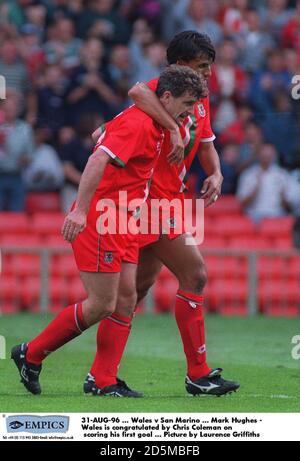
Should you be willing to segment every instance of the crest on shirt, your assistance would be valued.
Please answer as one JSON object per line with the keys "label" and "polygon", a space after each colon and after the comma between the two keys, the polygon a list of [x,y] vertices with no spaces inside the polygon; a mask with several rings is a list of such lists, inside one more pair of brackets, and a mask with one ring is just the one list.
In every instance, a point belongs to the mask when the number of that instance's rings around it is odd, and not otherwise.
{"label": "crest on shirt", "polygon": [[203,104],[204,103],[199,103],[198,106],[198,110],[199,114],[201,117],[205,117],[206,115],[206,110]]}
{"label": "crest on shirt", "polygon": [[111,264],[112,263],[114,258],[113,256],[113,252],[110,251],[106,251],[104,254],[104,262],[108,264]]}

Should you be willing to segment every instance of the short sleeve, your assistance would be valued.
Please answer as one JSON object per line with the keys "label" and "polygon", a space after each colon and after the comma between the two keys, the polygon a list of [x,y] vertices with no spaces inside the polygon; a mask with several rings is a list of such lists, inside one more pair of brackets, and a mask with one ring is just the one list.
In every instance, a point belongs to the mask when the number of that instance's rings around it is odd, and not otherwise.
{"label": "short sleeve", "polygon": [[205,119],[201,138],[201,142],[211,142],[215,140],[216,138],[212,130],[210,118],[210,110],[209,99],[207,98],[204,102],[203,107],[205,111]]}
{"label": "short sleeve", "polygon": [[127,116],[122,116],[114,120],[114,123],[106,125],[106,130],[98,141],[94,151],[100,147],[103,150],[111,157],[116,165],[121,167],[125,167],[130,158],[136,155],[144,153],[145,136],[142,123],[135,119],[131,119]]}

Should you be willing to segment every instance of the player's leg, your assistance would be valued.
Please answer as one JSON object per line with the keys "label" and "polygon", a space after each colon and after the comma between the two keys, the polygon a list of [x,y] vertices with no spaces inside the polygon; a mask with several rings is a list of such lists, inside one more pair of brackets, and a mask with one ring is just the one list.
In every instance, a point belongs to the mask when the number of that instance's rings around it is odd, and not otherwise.
{"label": "player's leg", "polygon": [[60,312],[39,335],[28,343],[24,343],[12,349],[12,356],[19,370],[22,382],[29,391],[36,394],[40,393],[41,391],[38,379],[41,368],[42,361],[52,352],[56,350],[79,335],[90,326],[114,312],[116,305],[120,273],[103,273],[81,272],[81,276],[88,296],[86,300],[82,303],[77,303],[69,306]]}
{"label": "player's leg", "polygon": [[160,272],[162,267],[162,263],[158,257],[155,254],[152,248],[153,245],[149,245],[140,250],[138,267],[137,270],[137,279],[136,283],[137,287],[137,303],[139,303],[147,294],[149,290],[154,283],[158,276]]}
{"label": "player's leg", "polygon": [[[136,290],[138,292],[139,300],[145,296],[148,290],[152,285],[161,269],[162,263],[159,261],[151,250],[151,245],[140,250],[137,271],[135,265],[131,263],[123,263],[116,310],[114,316],[118,321],[113,322],[111,318],[107,318],[100,323],[97,334],[97,352],[92,366],[89,373],[86,378],[83,388],[85,393],[92,393],[95,385],[95,376],[99,375],[98,384],[99,387],[110,384],[125,384],[126,389],[131,391],[126,384],[117,377],[117,369],[122,357],[130,331],[133,313],[136,306],[137,298]],[[112,358],[114,356],[114,372],[109,374],[105,370],[107,362],[107,367],[111,366]],[[113,330],[118,330],[115,335],[113,335]],[[122,341],[118,341],[117,337],[122,338]],[[137,280],[137,287],[135,281]],[[116,348],[116,341],[118,345]]]}
{"label": "player's leg", "polygon": [[112,395],[120,394],[127,397],[140,397],[143,395],[132,390],[127,386],[125,382],[117,378],[117,374],[120,362],[124,352],[131,329],[131,323],[134,310],[136,303],[136,264],[123,262],[116,309],[114,313],[100,322],[97,333],[97,352],[93,364],[84,384],[84,393]]}
{"label": "player's leg", "polygon": [[196,244],[192,245],[186,245],[186,239],[187,235],[182,235],[170,241],[166,235],[154,245],[152,249],[156,255],[168,268],[177,278],[179,282],[179,289],[176,296],[175,311],[176,320],[181,336],[187,363],[187,369],[186,388],[188,392],[195,395],[200,394],[213,394],[220,395],[235,390],[240,386],[236,383],[223,380],[220,375],[222,369],[211,370],[207,364],[206,357],[205,330],[203,307],[203,292],[207,279],[205,264],[202,256]]}

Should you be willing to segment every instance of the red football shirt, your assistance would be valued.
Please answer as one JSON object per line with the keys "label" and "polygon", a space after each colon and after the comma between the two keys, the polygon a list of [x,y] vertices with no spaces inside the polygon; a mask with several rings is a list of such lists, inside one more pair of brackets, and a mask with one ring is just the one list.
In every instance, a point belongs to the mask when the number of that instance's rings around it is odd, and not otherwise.
{"label": "red football shirt", "polygon": [[[161,154],[156,166],[151,182],[150,194],[150,198],[166,198],[170,200],[179,195],[185,188],[184,183],[184,179],[188,171],[199,148],[201,142],[210,142],[214,140],[215,136],[211,127],[210,118],[209,97],[199,100],[194,106],[194,111],[193,115],[186,117],[181,126],[180,129],[185,148],[185,158],[183,163],[179,165],[170,165],[167,158],[172,148],[170,141],[170,133],[167,131]],[[158,79],[155,79],[147,83],[151,90],[155,91],[157,87]]]}
{"label": "red football shirt", "polygon": [[96,193],[102,197],[112,199],[118,204],[119,191],[126,191],[128,201],[136,199],[140,199],[141,203],[146,200],[148,193],[148,184],[159,156],[161,149],[165,133],[159,125],[151,118],[135,106],[132,106],[120,114],[111,121],[105,125],[105,131],[98,141],[95,147],[94,152],[100,147],[113,159],[113,163],[109,164],[106,168],[103,177],[98,186]]}

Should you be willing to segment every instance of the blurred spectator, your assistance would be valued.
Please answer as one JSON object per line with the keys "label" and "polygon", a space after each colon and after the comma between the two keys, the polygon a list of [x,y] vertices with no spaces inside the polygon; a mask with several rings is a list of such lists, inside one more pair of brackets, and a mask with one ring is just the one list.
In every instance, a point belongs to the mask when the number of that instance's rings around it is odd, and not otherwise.
{"label": "blurred spectator", "polygon": [[288,92],[290,90],[291,82],[289,73],[285,67],[285,61],[283,53],[279,50],[273,50],[268,54],[267,67],[265,70],[260,70],[255,73],[251,81],[249,96],[252,104],[260,119],[263,119],[264,114],[270,112],[274,109],[273,104],[273,96],[279,91],[284,91]]}
{"label": "blurred spectator", "polygon": [[266,5],[261,5],[260,10],[259,8],[261,18],[263,22],[264,29],[269,31],[277,42],[278,43],[280,42],[282,30],[288,22],[292,16],[293,12],[288,6],[289,0],[267,0]]}
{"label": "blurred spectator", "polygon": [[[154,42],[154,35],[152,30],[146,20],[142,19],[138,19],[133,25],[133,30],[131,38],[129,43],[129,47],[131,58],[132,64],[134,69],[138,68],[141,60],[143,58],[144,48],[150,44]],[[135,78],[134,72],[131,77]]]}
{"label": "blurred spectator", "polygon": [[263,144],[258,153],[258,165],[253,166],[243,172],[239,180],[237,195],[246,213],[257,223],[264,218],[284,216],[289,208],[287,195],[288,179],[288,175],[286,171],[279,167],[276,163],[276,150],[271,144]]}
{"label": "blurred spectator", "polygon": [[119,14],[116,8],[116,0],[92,0],[88,8],[85,9],[78,23],[78,28],[79,36],[85,38],[91,33],[93,37],[97,37],[102,40],[107,44],[126,43],[128,42],[130,35],[129,25],[124,17]]}
{"label": "blurred spectator", "polygon": [[120,99],[121,108],[128,107],[129,103],[128,96],[128,91],[130,87],[131,65],[129,49],[126,45],[116,45],[112,50],[107,70],[114,90],[116,94]]}
{"label": "blurred spectator", "polygon": [[65,177],[65,184],[62,190],[62,207],[65,212],[69,211],[72,204],[76,198],[78,187],[80,181],[81,175],[92,152],[94,144],[91,137],[91,133],[96,128],[93,117],[85,115],[81,117],[76,128],[76,134],[72,139],[67,141],[65,144],[61,145],[60,156],[63,162],[63,165]]}
{"label": "blurred spectator", "polygon": [[230,143],[241,145],[245,142],[246,137],[245,133],[247,124],[251,121],[253,117],[253,113],[249,105],[243,104],[237,107],[237,116],[235,120],[229,125],[226,128],[218,137],[218,142],[222,145],[226,145]]}
{"label": "blurred spectator", "polygon": [[28,23],[23,25],[20,31],[21,35],[21,39],[19,43],[19,48],[20,54],[25,63],[26,63],[27,69],[31,83],[32,83],[37,79],[39,74],[42,70],[45,62],[45,55],[43,50],[40,44],[40,36],[38,28],[32,24]]}
{"label": "blurred spectator", "polygon": [[282,31],[282,45],[287,48],[294,48],[299,54],[300,50],[300,0],[297,0],[296,8],[292,17],[285,26]]}
{"label": "blurred spectator", "polygon": [[237,168],[239,156],[239,149],[238,145],[232,144],[228,144],[224,149],[221,156],[221,168],[224,179],[222,186],[222,194],[234,194],[236,191],[238,177]]}
{"label": "blurred spectator", "polygon": [[221,20],[225,36],[230,37],[236,40],[240,38],[241,35],[247,32],[248,28],[246,17],[249,4],[249,0],[233,0],[222,2],[224,6],[221,11]]}
{"label": "blurred spectator", "polygon": [[[175,8],[174,6],[174,12],[175,16],[173,20],[175,22],[172,34],[185,30],[196,30],[202,33],[208,34],[215,44],[219,44],[223,36],[222,30],[218,23],[212,18],[207,17],[206,0],[178,0]],[[170,10],[173,5],[170,4]]]}
{"label": "blurred spectator", "polygon": [[47,42],[44,47],[46,56],[47,62],[52,64],[56,63],[61,65],[65,68],[71,68],[77,66],[79,63],[79,53],[82,43],[80,39],[75,37],[75,30],[73,21],[67,18],[61,18],[56,21],[55,26],[55,38]]}
{"label": "blurred spectator", "polygon": [[135,76],[134,81],[130,82],[134,84],[137,81],[141,82],[143,81],[145,82],[157,77],[165,66],[166,62],[166,47],[164,43],[160,42],[154,42],[144,47],[144,53],[136,64],[134,75]]}
{"label": "blurred spectator", "polygon": [[219,58],[217,63],[215,64],[211,84],[213,88],[214,97],[217,104],[217,108],[214,119],[214,125],[215,131],[219,134],[227,130],[230,125],[234,123],[237,118],[237,111],[236,104],[241,102],[246,98],[247,81],[247,77],[242,68],[235,63],[237,55],[237,49],[235,43],[230,39],[226,39],[219,48],[218,55]]}
{"label": "blurred spectator", "polygon": [[36,29],[38,33],[41,40],[43,39],[46,25],[46,16],[47,10],[45,6],[39,3],[35,2],[31,5],[26,7],[25,13],[26,17],[26,22],[34,26]]}
{"label": "blurred spectator", "polygon": [[2,102],[0,109],[3,113],[3,122],[0,126],[0,211],[6,210],[9,211],[24,211],[25,188],[22,175],[25,167],[31,162],[33,156],[34,144],[32,129],[28,123],[18,118],[21,99],[21,94],[9,90],[7,93],[7,99]]}
{"label": "blurred spectator", "polygon": [[291,207],[292,212],[295,217],[295,222],[293,230],[293,236],[294,246],[300,250],[300,189],[300,151],[294,156],[293,163],[293,170],[290,174],[288,184],[288,200]]}
{"label": "blurred spectator", "polygon": [[16,40],[6,40],[2,45],[0,49],[0,75],[4,76],[6,80],[6,86],[13,89],[22,94],[27,94],[29,90],[29,80],[28,75],[25,64],[23,59],[21,59],[20,54]]}
{"label": "blurred spectator", "polygon": [[274,144],[280,156],[281,162],[284,166],[291,166],[293,159],[293,155],[296,148],[297,130],[296,124],[292,112],[291,99],[289,95],[284,92],[279,92],[273,95],[274,105],[273,103],[274,111],[266,113],[262,124],[265,140],[270,143]]}
{"label": "blurred spectator", "polygon": [[34,129],[35,147],[32,163],[24,170],[23,176],[25,183],[26,189],[32,191],[40,191],[44,192],[49,191],[55,191],[61,188],[64,180],[64,176],[62,164],[54,148],[47,144],[50,137],[51,133],[46,127],[41,126]]}
{"label": "blurred spectator", "polygon": [[274,47],[274,42],[271,35],[263,30],[261,21],[258,13],[254,10],[248,10],[246,14],[247,26],[247,31],[242,36],[239,43],[240,53],[240,62],[243,68],[250,72],[256,71],[263,66],[268,52]]}
{"label": "blurred spectator", "polygon": [[241,144],[240,148],[238,166],[238,172],[240,173],[247,168],[254,164],[257,160],[257,152],[259,152],[263,142],[263,136],[262,131],[259,125],[253,121],[249,121],[245,127],[245,141]]}
{"label": "blurred spectator", "polygon": [[45,70],[44,75],[41,81],[41,87],[37,93],[38,104],[37,109],[37,115],[38,125],[47,126],[51,133],[54,141],[57,139],[57,134],[60,128],[65,125],[67,117],[65,103],[66,82],[61,67],[55,64],[47,66]]}
{"label": "blurred spectator", "polygon": [[68,93],[67,100],[69,108],[69,123],[76,124],[81,115],[87,113],[98,113],[106,119],[112,118],[118,111],[117,105],[119,101],[111,88],[112,83],[108,73],[103,64],[104,51],[102,43],[96,39],[89,39],[83,45],[80,55],[81,63],[79,67],[75,69],[71,75],[70,84],[68,88]]}

